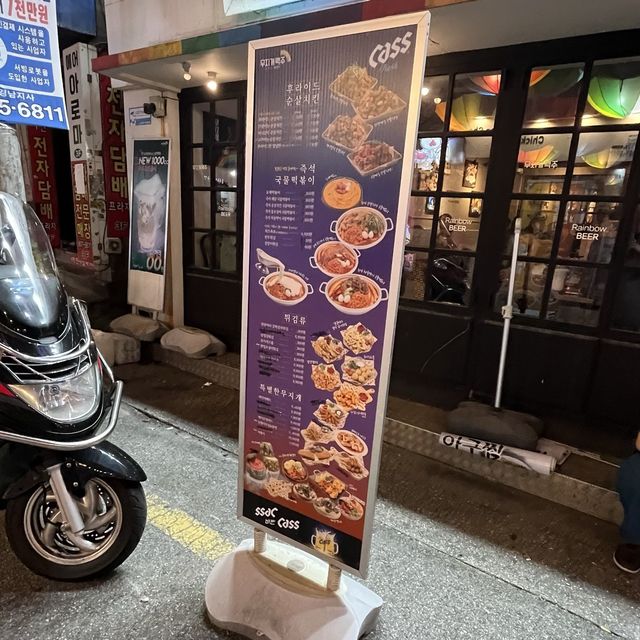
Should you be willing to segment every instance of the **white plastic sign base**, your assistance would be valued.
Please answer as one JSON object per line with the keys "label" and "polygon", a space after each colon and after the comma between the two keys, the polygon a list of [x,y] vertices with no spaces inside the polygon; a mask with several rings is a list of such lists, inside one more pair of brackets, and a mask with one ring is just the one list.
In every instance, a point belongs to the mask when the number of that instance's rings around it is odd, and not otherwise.
{"label": "white plastic sign base", "polygon": [[350,577],[342,576],[340,590],[333,592],[325,589],[328,565],[310,555],[274,540],[268,540],[266,552],[260,554],[254,553],[254,540],[245,540],[235,550],[218,560],[207,581],[205,593],[206,610],[211,621],[216,626],[256,640],[356,640],[374,629],[383,602],[380,597]]}

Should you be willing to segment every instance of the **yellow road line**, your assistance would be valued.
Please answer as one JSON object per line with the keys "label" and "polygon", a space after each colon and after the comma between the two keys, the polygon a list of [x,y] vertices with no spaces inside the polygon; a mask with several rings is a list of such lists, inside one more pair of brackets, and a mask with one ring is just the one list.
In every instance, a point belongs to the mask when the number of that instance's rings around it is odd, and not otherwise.
{"label": "yellow road line", "polygon": [[234,549],[235,545],[218,532],[199,522],[181,510],[172,508],[156,496],[147,494],[148,522],[180,544],[195,554],[210,560],[215,560]]}

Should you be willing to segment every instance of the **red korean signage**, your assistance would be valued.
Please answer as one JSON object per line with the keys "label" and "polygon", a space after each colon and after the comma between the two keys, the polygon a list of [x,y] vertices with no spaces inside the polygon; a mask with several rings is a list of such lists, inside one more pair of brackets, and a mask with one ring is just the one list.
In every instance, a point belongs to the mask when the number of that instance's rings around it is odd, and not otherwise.
{"label": "red korean signage", "polygon": [[86,161],[72,161],[72,174],[74,185],[74,214],[76,229],[76,245],[77,249],[75,261],[80,264],[93,265],[93,254],[91,232],[91,218],[90,201],[87,182],[88,174]]}
{"label": "red korean signage", "polygon": [[29,151],[33,185],[32,186],[34,208],[44,227],[54,248],[60,247],[59,213],[53,142],[53,137],[50,129],[42,127],[33,127],[28,127]]}
{"label": "red korean signage", "polygon": [[101,110],[103,138],[103,157],[104,171],[107,237],[127,238],[129,231],[129,215],[128,192],[125,139],[124,114],[122,91],[113,88],[109,78],[101,75],[100,82]]}

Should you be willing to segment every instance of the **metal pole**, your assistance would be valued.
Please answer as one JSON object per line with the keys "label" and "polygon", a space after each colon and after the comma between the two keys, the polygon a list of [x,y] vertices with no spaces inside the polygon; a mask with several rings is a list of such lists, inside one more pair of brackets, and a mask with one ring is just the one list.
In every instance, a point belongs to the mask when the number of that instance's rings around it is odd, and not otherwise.
{"label": "metal pole", "polygon": [[330,591],[335,592],[340,589],[341,581],[342,570],[340,568],[333,565],[329,565],[326,588]]}
{"label": "metal pole", "polygon": [[495,409],[500,409],[504,376],[511,320],[513,316],[513,298],[517,266],[517,262],[519,247],[519,243],[521,232],[521,219],[516,217],[515,224],[513,246],[508,287],[507,304],[502,307],[502,316],[504,320],[500,358],[494,405]]}
{"label": "metal pole", "polygon": [[266,543],[267,537],[265,532],[261,530],[256,528],[254,531],[254,552],[258,554],[264,553],[266,550]]}

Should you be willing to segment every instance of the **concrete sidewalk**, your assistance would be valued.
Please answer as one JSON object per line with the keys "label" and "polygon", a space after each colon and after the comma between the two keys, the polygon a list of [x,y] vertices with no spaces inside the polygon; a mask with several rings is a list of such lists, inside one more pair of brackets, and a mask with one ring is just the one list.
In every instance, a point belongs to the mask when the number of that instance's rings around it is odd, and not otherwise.
{"label": "concrete sidewalk", "polygon": [[[373,640],[551,639],[598,639],[612,636],[640,640],[640,579],[621,575],[610,563],[617,533],[614,526],[545,501],[466,474],[420,456],[386,445],[384,451],[369,584],[387,602]],[[232,637],[210,628],[203,615],[203,589],[216,552],[249,536],[251,532],[235,520],[237,392],[207,384],[201,379],[163,365],[122,367],[118,373],[126,380],[127,405],[123,408],[119,429],[113,440],[142,462],[150,478],[146,487],[153,505],[151,521],[136,553],[111,579],[98,583],[56,584],[31,575],[10,555],[4,534],[0,534],[0,638],[39,640],[134,639],[199,639]],[[201,528],[204,544],[192,545],[172,522]]]}

